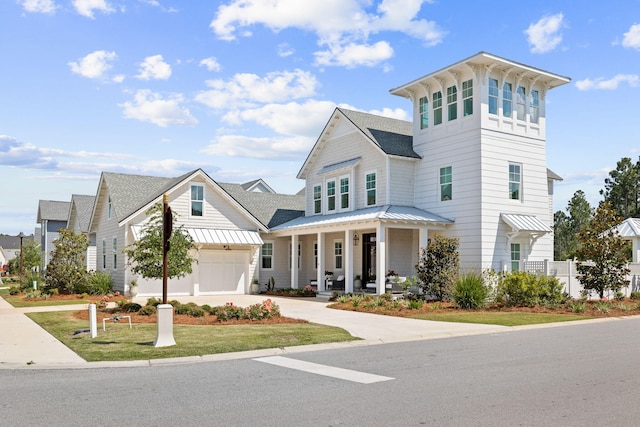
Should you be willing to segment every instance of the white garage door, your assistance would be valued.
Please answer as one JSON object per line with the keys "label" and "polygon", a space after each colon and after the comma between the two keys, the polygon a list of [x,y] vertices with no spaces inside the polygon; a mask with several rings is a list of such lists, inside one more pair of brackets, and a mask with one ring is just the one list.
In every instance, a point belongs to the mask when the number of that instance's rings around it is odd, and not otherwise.
{"label": "white garage door", "polygon": [[207,250],[200,251],[199,272],[199,294],[208,294],[230,292],[235,292],[244,293],[246,277],[248,277],[249,259],[249,252],[237,250],[233,251]]}

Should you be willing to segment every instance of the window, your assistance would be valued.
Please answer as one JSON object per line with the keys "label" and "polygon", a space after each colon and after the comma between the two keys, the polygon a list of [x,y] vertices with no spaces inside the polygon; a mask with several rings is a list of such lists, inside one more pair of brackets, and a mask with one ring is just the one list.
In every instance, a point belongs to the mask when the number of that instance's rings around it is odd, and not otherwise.
{"label": "window", "polygon": [[336,190],[335,186],[336,186],[335,180],[331,181],[327,181],[327,210],[330,211],[334,211],[336,208]]}
{"label": "window", "polygon": [[490,78],[489,81],[489,96],[488,105],[490,114],[498,114],[498,80]]}
{"label": "window", "polygon": [[428,101],[427,97],[421,97],[419,101],[420,126],[420,129],[424,129],[428,128]]}
{"label": "window", "polygon": [[112,247],[113,253],[113,269],[116,270],[117,268],[117,239],[115,236],[113,239],[113,249]]}
{"label": "window", "polygon": [[509,198],[515,200],[521,200],[521,164],[511,163],[509,165]]}
{"label": "window", "polygon": [[112,201],[110,195],[108,198],[108,218],[109,220],[112,216]]}
{"label": "window", "polygon": [[318,266],[318,243],[316,242],[313,243],[314,261],[314,270],[317,270]]}
{"label": "window", "polygon": [[452,166],[447,166],[449,167],[440,168],[440,193],[441,201],[446,201],[452,199]]}
{"label": "window", "polygon": [[336,270],[341,270],[343,267],[343,243],[341,240],[338,240],[334,241],[334,258],[335,262],[334,265]]}
{"label": "window", "polygon": [[442,123],[442,93],[439,91],[433,94],[433,98],[434,120],[434,125],[437,125]]}
{"label": "window", "polygon": [[315,215],[321,213],[321,209],[322,187],[321,185],[315,185],[313,188],[314,211]]}
{"label": "window", "polygon": [[262,245],[261,252],[261,268],[267,270],[273,269],[273,242],[266,242]]}
{"label": "window", "polygon": [[342,177],[344,178],[340,178],[340,209],[348,209],[349,207],[349,178],[347,177]]}
{"label": "window", "polygon": [[513,101],[512,87],[511,83],[504,83],[503,88],[503,117],[512,117],[512,99]]}
{"label": "window", "polygon": [[532,90],[531,92],[530,115],[530,119],[531,123],[538,123],[539,119],[539,92],[536,90]]}
{"label": "window", "polygon": [[520,120],[525,120],[525,116],[526,112],[525,108],[526,104],[526,96],[524,87],[520,86],[517,89],[516,102],[517,100],[517,119]]}
{"label": "window", "polygon": [[203,210],[204,190],[204,186],[200,185],[191,185],[191,216],[203,216]]}
{"label": "window", "polygon": [[456,85],[451,87],[447,88],[447,96],[448,116],[448,120],[451,121],[457,119],[457,89]]}
{"label": "window", "polygon": [[473,80],[468,80],[463,82],[462,86],[463,92],[462,91],[463,103],[463,116],[468,116],[473,114]]}
{"label": "window", "polygon": [[106,268],[106,241],[104,238],[102,241],[102,269],[105,270]]}
{"label": "window", "polygon": [[372,206],[376,204],[376,174],[377,173],[373,172],[366,175],[366,206]]}
{"label": "window", "polygon": [[510,247],[511,259],[511,270],[514,271],[519,271],[520,263],[520,244],[518,243],[511,243]]}

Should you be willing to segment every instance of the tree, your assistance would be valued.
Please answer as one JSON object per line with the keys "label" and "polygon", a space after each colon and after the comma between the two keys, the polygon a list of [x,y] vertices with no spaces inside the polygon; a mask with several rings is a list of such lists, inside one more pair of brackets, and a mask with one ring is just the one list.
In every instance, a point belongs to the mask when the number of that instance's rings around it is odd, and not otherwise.
{"label": "tree", "polygon": [[[163,279],[163,205],[159,203],[154,205],[145,212],[150,218],[143,227],[140,239],[125,249],[124,252],[127,257],[127,264],[134,274],[140,275],[145,278],[158,279]],[[194,241],[183,226],[175,227],[177,216],[174,212],[173,219],[174,228],[170,238],[170,249],[168,253],[168,278],[182,277],[192,273],[192,265],[194,260],[189,251],[195,248]]]}
{"label": "tree", "polygon": [[87,285],[88,275],[85,264],[85,253],[89,244],[87,237],[83,234],[76,234],[72,229],[58,229],[59,237],[53,241],[54,247],[49,264],[47,265],[45,277],[47,286],[57,288],[60,293],[75,293],[84,291]]}
{"label": "tree", "polygon": [[566,215],[563,211],[557,211],[554,215],[554,259],[558,260],[571,259],[575,257],[579,244],[578,235],[589,222],[593,213],[593,211],[582,190],[577,190],[567,205],[566,211],[570,214]]}
{"label": "tree", "polygon": [[[41,255],[40,245],[34,240],[31,239],[23,244],[23,268],[25,273],[32,271],[36,267],[40,265]],[[9,260],[8,264],[9,274],[15,274],[19,272],[20,256],[20,252],[17,250],[15,258]]]}
{"label": "tree", "polygon": [[459,268],[459,255],[458,251],[459,241],[457,238],[449,238],[437,235],[433,238],[428,240],[427,247],[421,249],[420,259],[416,266],[417,276],[420,282],[420,286],[425,294],[434,296],[441,301],[449,299],[458,276]]}
{"label": "tree", "polygon": [[606,291],[618,292],[622,288],[628,286],[629,282],[626,278],[630,271],[627,266],[627,250],[628,242],[621,238],[618,231],[615,227],[622,221],[607,202],[602,202],[587,227],[580,232],[579,237],[581,245],[577,252],[578,261],[577,263],[578,279],[587,293],[596,292],[602,299]]}
{"label": "tree", "polygon": [[640,170],[640,161],[634,164],[630,157],[623,157],[617,164],[616,169],[609,172],[609,177],[605,179],[605,188],[599,192],[604,196],[604,201],[609,202],[612,208],[616,211],[618,215],[627,218],[635,216],[639,214]]}

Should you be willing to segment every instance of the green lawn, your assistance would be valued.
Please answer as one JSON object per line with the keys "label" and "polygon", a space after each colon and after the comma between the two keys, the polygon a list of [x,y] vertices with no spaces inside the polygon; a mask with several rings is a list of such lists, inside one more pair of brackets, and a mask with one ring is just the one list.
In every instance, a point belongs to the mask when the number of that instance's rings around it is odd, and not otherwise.
{"label": "green lawn", "polygon": [[100,298],[100,297],[87,298],[83,299],[79,298],[78,299],[60,300],[39,299],[35,300],[25,300],[23,295],[4,295],[3,298],[13,306],[17,308],[30,307],[49,306],[66,305],[87,304]]}
{"label": "green lawn", "polygon": [[491,324],[506,326],[516,326],[570,321],[591,319],[592,317],[582,315],[541,313],[511,312],[489,312],[459,311],[461,312],[443,313],[423,313],[410,317],[417,319],[439,321],[449,322],[468,323]]}
{"label": "green lawn", "polygon": [[71,312],[28,313],[29,317],[87,361],[107,361],[140,360],[193,356],[271,348],[333,342],[343,342],[357,339],[341,328],[332,327],[309,323],[268,325],[243,325],[197,326],[174,325],[174,336],[177,346],[155,348],[153,344],[157,331],[157,324],[133,324],[133,328],[129,329],[128,322],[124,321],[118,324],[108,323],[106,332],[102,332],[102,324],[98,328],[98,336],[92,340],[87,333],[74,335],[74,331],[88,328],[87,321],[75,319]]}

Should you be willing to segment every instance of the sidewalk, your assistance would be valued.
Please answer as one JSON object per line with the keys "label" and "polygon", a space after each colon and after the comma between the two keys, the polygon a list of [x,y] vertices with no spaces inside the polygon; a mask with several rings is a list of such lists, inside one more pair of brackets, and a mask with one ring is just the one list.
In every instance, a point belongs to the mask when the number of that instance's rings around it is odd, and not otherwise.
{"label": "sidewalk", "polygon": [[[147,361],[117,362],[87,362],[27,317],[24,313],[40,311],[52,311],[88,309],[86,305],[76,305],[22,308],[14,308],[0,297],[0,369],[31,368],[41,369],[60,368],[81,368],[115,366],[148,366],[152,364],[182,363],[209,360],[220,360],[249,357],[332,348],[390,343],[505,331],[511,328],[500,326],[428,321],[329,309],[328,302],[319,298],[287,298],[271,297],[280,307],[282,315],[307,320],[314,323],[340,327],[348,331],[351,335],[364,339],[358,341],[262,350],[252,352]],[[262,301],[269,297],[258,295],[233,295],[231,296],[198,296],[170,297],[183,302],[194,302],[200,305],[207,304],[212,306],[221,305],[231,301],[237,306],[248,306]],[[134,302],[144,304],[147,298],[134,298]]]}

